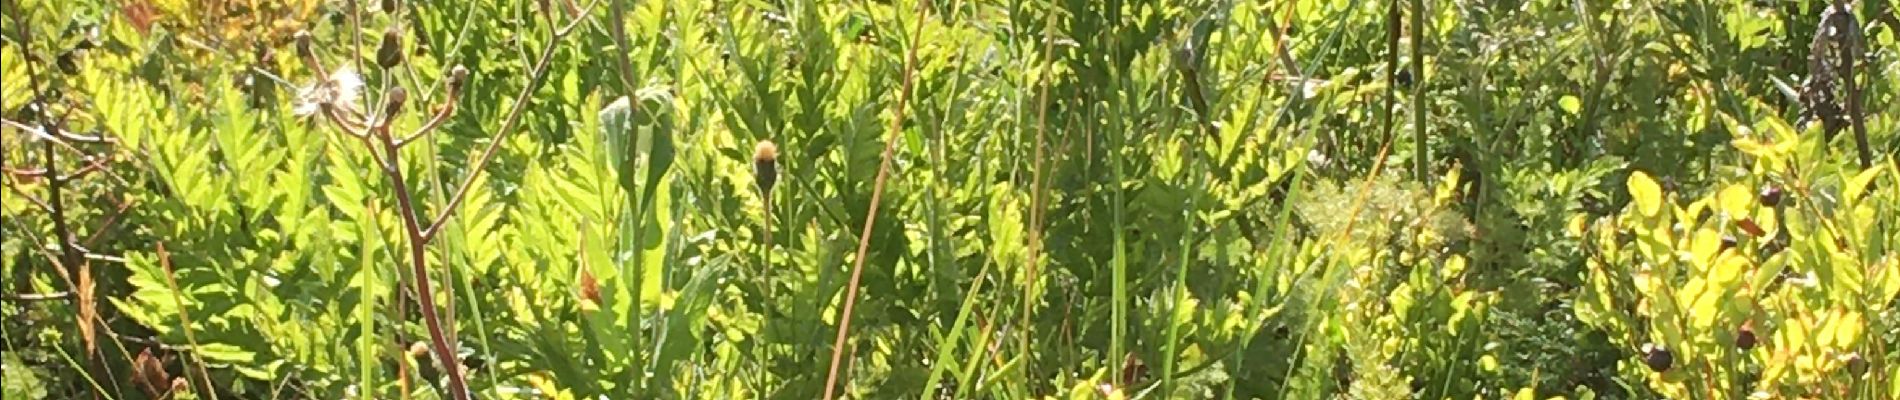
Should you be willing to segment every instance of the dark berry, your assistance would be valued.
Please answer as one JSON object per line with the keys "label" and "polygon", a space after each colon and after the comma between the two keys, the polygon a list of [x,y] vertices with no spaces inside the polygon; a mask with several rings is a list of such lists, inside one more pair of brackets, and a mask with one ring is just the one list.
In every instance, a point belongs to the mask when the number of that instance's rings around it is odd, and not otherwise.
{"label": "dark berry", "polygon": [[1645,356],[1644,362],[1652,370],[1659,373],[1668,371],[1672,366],[1674,359],[1673,354],[1668,350],[1659,346],[1655,346],[1650,348]]}
{"label": "dark berry", "polygon": [[1850,354],[1847,363],[1847,367],[1848,371],[1852,376],[1857,378],[1863,376],[1867,371],[1869,367],[1867,361],[1858,354]]}
{"label": "dark berry", "polygon": [[1751,327],[1743,326],[1739,331],[1735,340],[1735,343],[1738,348],[1742,350],[1751,350],[1757,343],[1757,338],[1755,333]]}
{"label": "dark berry", "polygon": [[1778,206],[1782,197],[1782,192],[1779,187],[1768,185],[1761,190],[1759,197],[1762,204],[1768,206]]}

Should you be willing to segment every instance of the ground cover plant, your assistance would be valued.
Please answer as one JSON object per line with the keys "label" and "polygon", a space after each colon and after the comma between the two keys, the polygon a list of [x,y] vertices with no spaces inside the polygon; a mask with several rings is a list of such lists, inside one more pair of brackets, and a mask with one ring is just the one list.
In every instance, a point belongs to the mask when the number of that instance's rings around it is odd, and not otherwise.
{"label": "ground cover plant", "polygon": [[287,0],[4,0],[0,15],[0,386],[6,399],[940,398],[1431,399],[1892,399],[1900,394],[1900,18],[1891,0],[1110,0]]}

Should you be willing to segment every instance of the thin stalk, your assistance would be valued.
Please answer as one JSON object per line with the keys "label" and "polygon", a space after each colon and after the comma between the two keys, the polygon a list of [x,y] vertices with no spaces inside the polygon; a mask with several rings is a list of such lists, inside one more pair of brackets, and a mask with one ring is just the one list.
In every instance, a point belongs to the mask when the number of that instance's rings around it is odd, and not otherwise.
{"label": "thin stalk", "polygon": [[[1031,201],[1029,213],[1030,232],[1027,238],[1025,272],[1025,292],[1021,308],[1022,319],[1020,324],[1022,331],[1019,335],[1019,347],[1033,364],[1033,353],[1030,344],[1034,329],[1033,316],[1039,296],[1037,284],[1039,280],[1038,262],[1041,250],[1042,222],[1044,217],[1045,185],[1045,170],[1048,165],[1045,153],[1049,103],[1049,89],[1054,76],[1052,72],[1054,59],[1053,52],[1053,24],[1045,24],[1042,57],[1045,65],[1040,69],[1044,76],[1039,81],[1037,128],[1032,158],[1034,165],[1031,175]],[[1053,22],[1053,13],[1049,13],[1049,21]]]}
{"label": "thin stalk", "polygon": [[[174,301],[179,304],[178,315],[185,337],[194,350],[200,347],[195,337],[193,326],[185,305],[192,304],[184,301],[180,287],[176,280],[169,253],[160,241],[157,245],[157,254],[161,265],[165,271],[166,282],[169,286]],[[218,399],[217,391],[211,380],[202,355],[194,351],[190,353],[196,362],[197,374],[206,392],[212,400]]]}
{"label": "thin stalk", "polygon": [[922,33],[926,8],[923,3],[918,3],[913,34],[908,44],[901,88],[895,106],[894,114],[888,127],[885,147],[882,152],[879,169],[874,181],[872,194],[853,263],[851,278],[846,288],[846,295],[833,348],[823,399],[830,400],[835,398],[839,368],[843,355],[864,263],[867,257],[869,244],[881,200],[881,195],[889,174],[892,155],[899,139],[908,101],[912,92],[916,67],[916,49]]}
{"label": "thin stalk", "polygon": [[400,169],[400,151],[392,138],[388,137],[386,126],[380,132],[386,161],[381,167],[393,186],[408,240],[410,261],[414,278],[414,288],[436,357],[442,364],[442,371],[449,379],[449,390],[453,399],[464,400],[470,399],[453,341],[442,325],[442,317],[436,306],[428,272],[426,255],[429,239],[420,225],[406,180]]}
{"label": "thin stalk", "polygon": [[1432,174],[1429,169],[1429,156],[1426,102],[1424,98],[1425,77],[1422,68],[1425,58],[1421,48],[1425,38],[1424,21],[1425,8],[1422,0],[1411,0],[1411,32],[1410,51],[1411,57],[1409,68],[1412,77],[1411,94],[1414,137],[1414,174],[1416,180],[1429,185]]}
{"label": "thin stalk", "polygon": [[[1399,26],[1401,14],[1399,7],[1398,0],[1391,0],[1388,6],[1388,11],[1386,21],[1386,52],[1385,56],[1386,72],[1386,85],[1383,89],[1383,100],[1381,108],[1382,132],[1381,141],[1389,143],[1392,139],[1394,127],[1394,107],[1397,82],[1398,60],[1397,56],[1401,27]],[[1385,155],[1382,149],[1377,163],[1383,163]]]}

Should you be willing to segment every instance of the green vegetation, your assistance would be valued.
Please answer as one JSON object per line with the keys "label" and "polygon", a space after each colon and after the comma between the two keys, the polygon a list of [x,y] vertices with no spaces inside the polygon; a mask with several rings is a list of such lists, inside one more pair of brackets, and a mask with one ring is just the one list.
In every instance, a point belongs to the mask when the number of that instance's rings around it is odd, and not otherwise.
{"label": "green vegetation", "polygon": [[0,277],[5,399],[859,398],[1580,399],[1900,399],[1900,21],[1892,1],[1586,0],[1003,0],[292,0],[288,1],[6,0],[0,24]]}

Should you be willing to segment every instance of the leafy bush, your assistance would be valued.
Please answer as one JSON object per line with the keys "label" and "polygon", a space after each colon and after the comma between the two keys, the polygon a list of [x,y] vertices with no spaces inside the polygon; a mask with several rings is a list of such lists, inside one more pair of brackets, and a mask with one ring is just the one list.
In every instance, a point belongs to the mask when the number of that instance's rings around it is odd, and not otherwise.
{"label": "leafy bush", "polygon": [[0,324],[5,398],[1374,398],[1895,398],[1900,377],[1900,164],[1900,59],[1893,2],[1600,1],[955,1],[427,0],[231,2],[13,0],[0,19]]}

